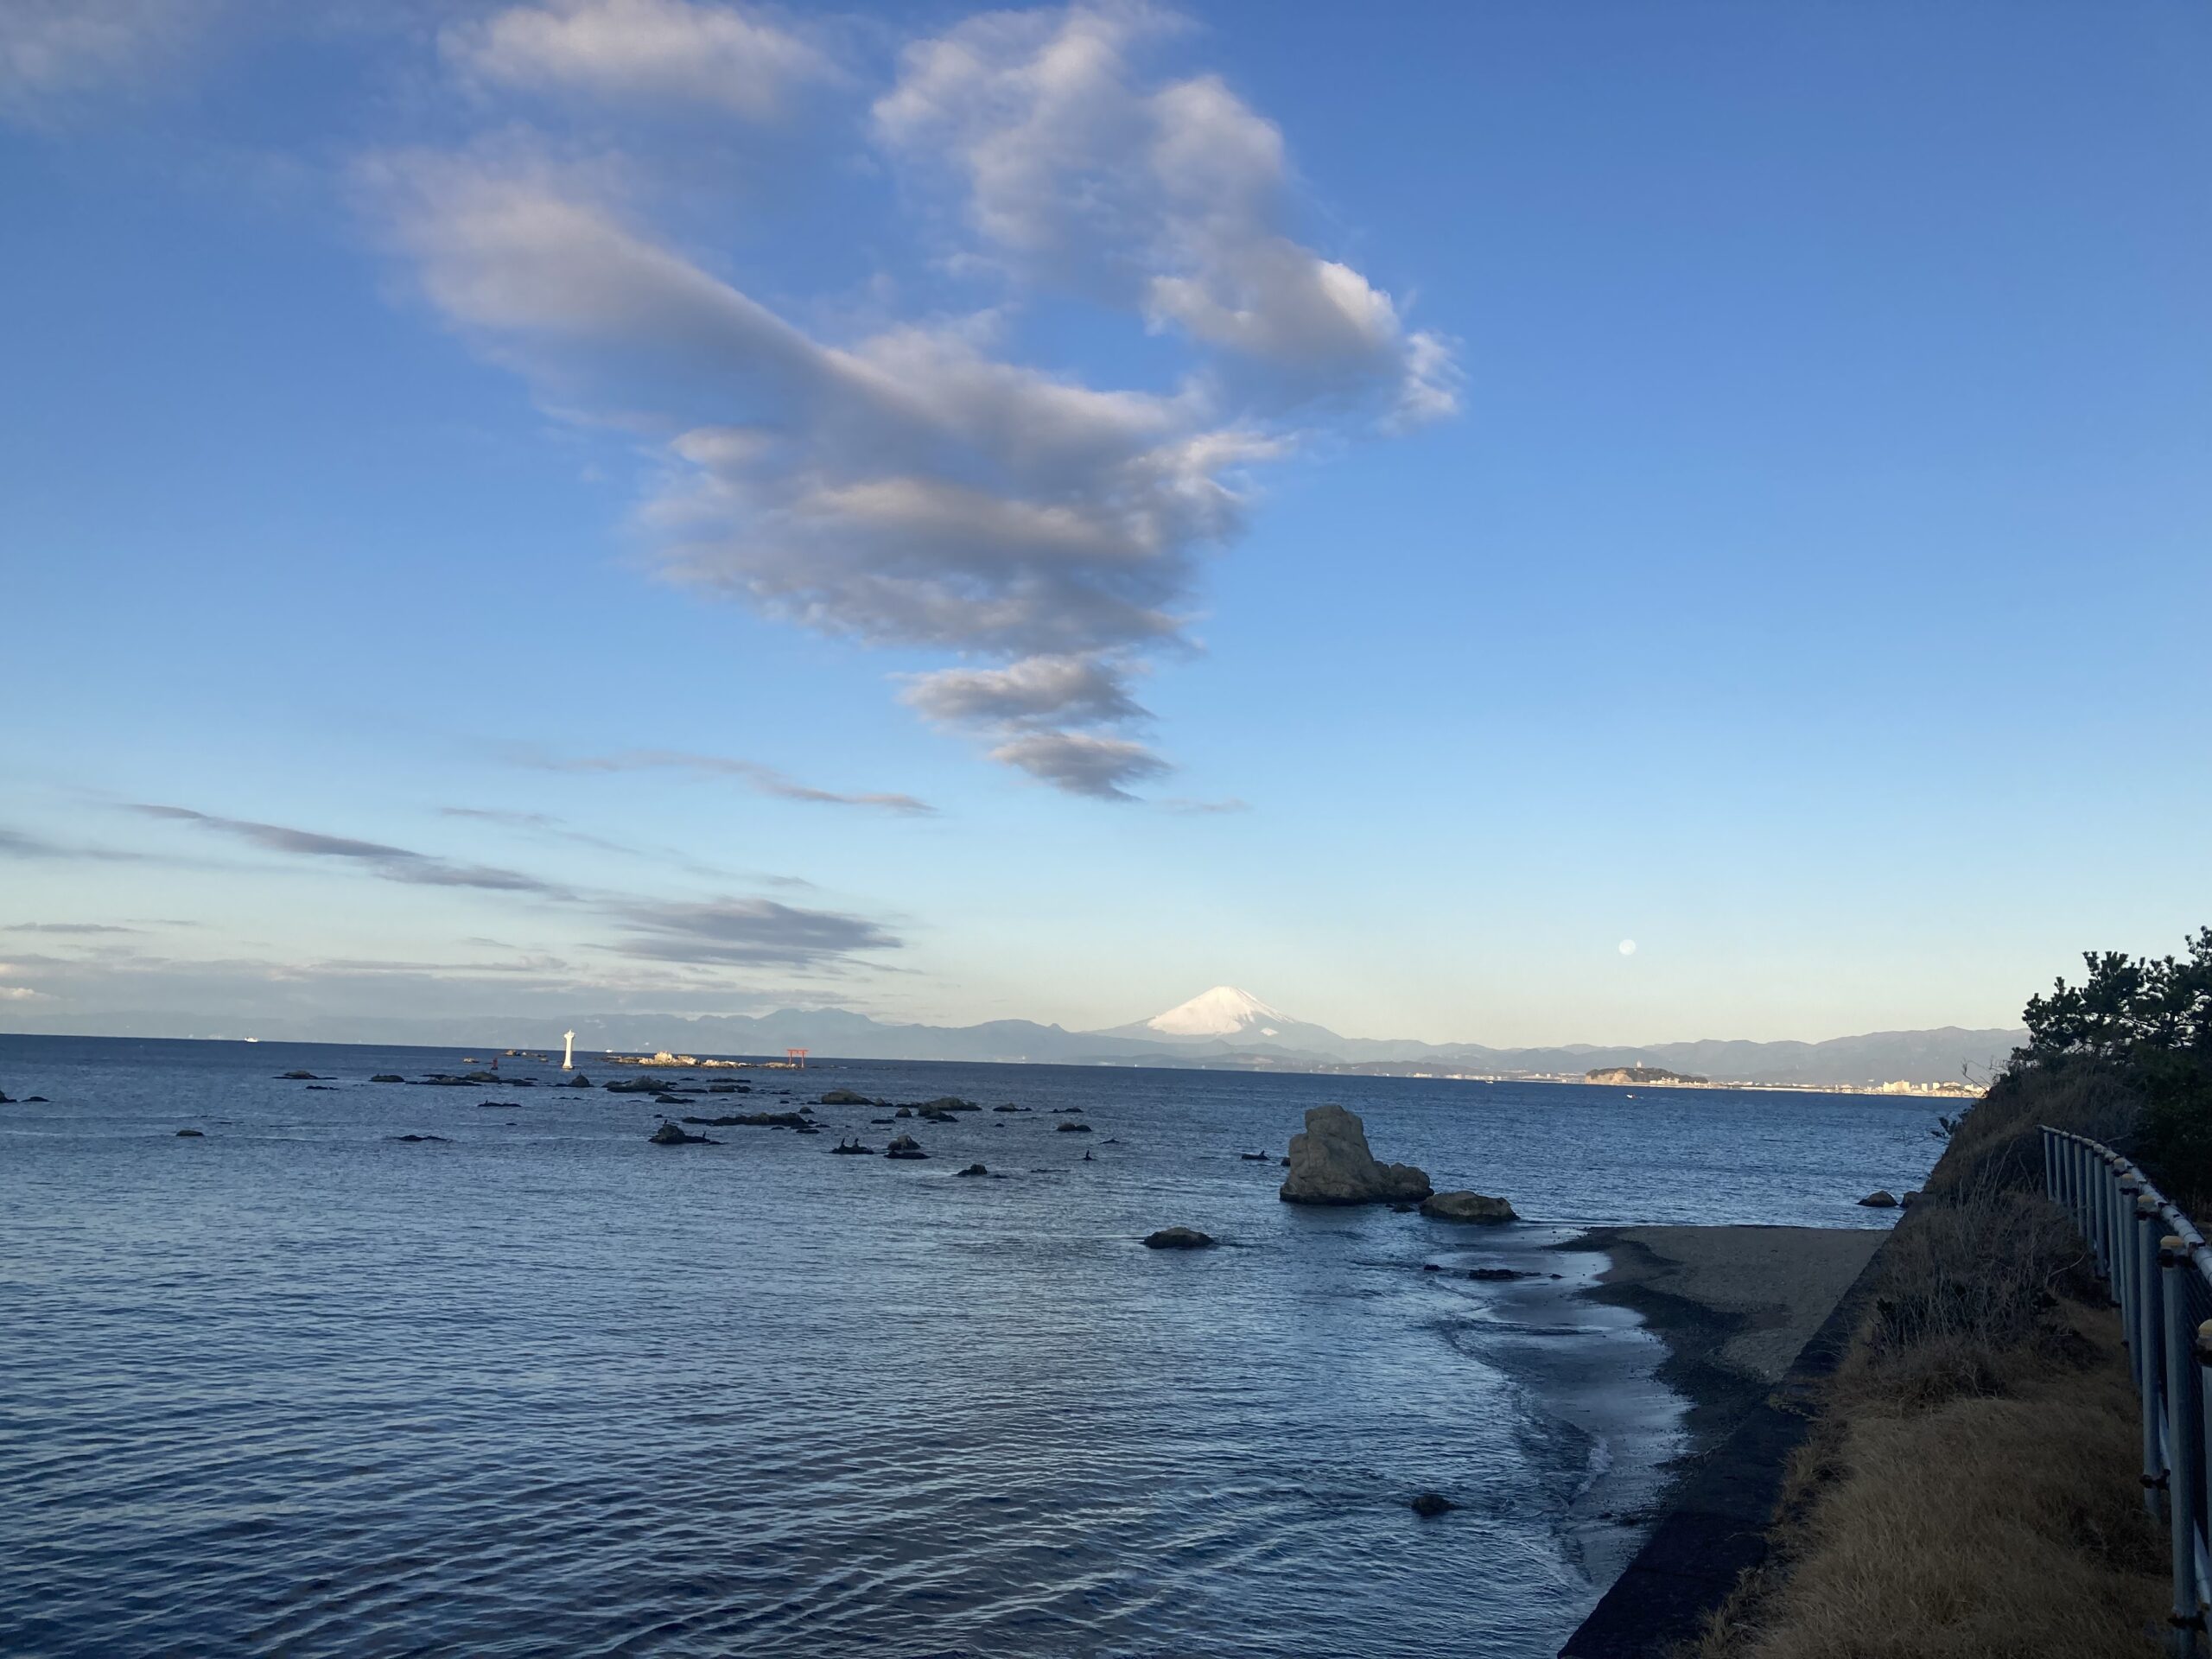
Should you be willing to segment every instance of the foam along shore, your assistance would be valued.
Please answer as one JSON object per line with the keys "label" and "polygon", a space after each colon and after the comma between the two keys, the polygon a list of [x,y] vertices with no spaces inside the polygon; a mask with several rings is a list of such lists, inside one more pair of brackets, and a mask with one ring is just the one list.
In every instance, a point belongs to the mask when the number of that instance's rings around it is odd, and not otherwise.
{"label": "foam along shore", "polygon": [[1834,1229],[1754,1225],[1690,1226],[1653,1225],[1594,1228],[1566,1248],[1606,1252],[1611,1262],[1588,1295],[1637,1312],[1669,1351],[1658,1376],[1688,1402],[1685,1422],[1695,1453],[1710,1448],[1777,1384],[1889,1235],[1885,1229]]}

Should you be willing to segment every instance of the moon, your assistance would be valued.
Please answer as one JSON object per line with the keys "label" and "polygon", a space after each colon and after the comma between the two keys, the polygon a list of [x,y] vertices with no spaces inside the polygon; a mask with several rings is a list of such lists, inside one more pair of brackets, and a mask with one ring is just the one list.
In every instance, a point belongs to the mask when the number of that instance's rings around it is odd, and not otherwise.
{"label": "moon", "polygon": [[1618,951],[1624,957],[1634,956],[1637,948],[1636,941],[1631,938],[1625,938],[1619,942]]}

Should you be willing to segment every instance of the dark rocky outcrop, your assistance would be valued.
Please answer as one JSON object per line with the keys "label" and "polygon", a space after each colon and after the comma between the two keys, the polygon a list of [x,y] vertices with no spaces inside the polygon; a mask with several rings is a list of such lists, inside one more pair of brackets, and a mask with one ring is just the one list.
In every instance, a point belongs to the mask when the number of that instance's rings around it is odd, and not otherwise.
{"label": "dark rocky outcrop", "polygon": [[589,1089],[594,1086],[589,1078],[584,1074],[578,1072],[563,1086],[575,1088]]}
{"label": "dark rocky outcrop", "polygon": [[957,1096],[946,1096],[919,1103],[917,1111],[946,1113],[981,1111],[982,1108],[977,1103]]}
{"label": "dark rocky outcrop", "polygon": [[1244,1153],[1239,1154],[1242,1161],[1268,1163],[1273,1161],[1273,1155],[1263,1153]]}
{"label": "dark rocky outcrop", "polygon": [[886,1157],[895,1160],[918,1160],[926,1158],[927,1154],[911,1136],[903,1134],[895,1137],[887,1148]]}
{"label": "dark rocky outcrop", "polygon": [[798,1111],[772,1112],[762,1111],[710,1117],[688,1115],[681,1121],[690,1124],[715,1127],[777,1127],[812,1133],[812,1124]]}
{"label": "dark rocky outcrop", "polygon": [[1433,1194],[1420,1204],[1420,1213],[1432,1219],[1471,1224],[1497,1224],[1516,1221],[1517,1216],[1508,1200],[1465,1191]]}
{"label": "dark rocky outcrop", "polygon": [[1093,1133],[1091,1127],[1087,1124],[1069,1121],[1063,1121],[1055,1126],[1057,1132],[1066,1133]]}
{"label": "dark rocky outcrop", "polygon": [[994,1113],[1007,1114],[1027,1113],[1031,1109],[1011,1103],[1006,1103],[995,1106],[990,1109]]}
{"label": "dark rocky outcrop", "polygon": [[1212,1236],[1198,1230],[1182,1226],[1173,1226],[1154,1231],[1141,1241],[1146,1248],[1156,1249],[1196,1249],[1213,1247],[1217,1243]]}
{"label": "dark rocky outcrop", "polygon": [[1861,1207],[1885,1208],[1898,1207],[1898,1200],[1885,1190],[1878,1190],[1855,1202]]}
{"label": "dark rocky outcrop", "polygon": [[836,1089],[827,1092],[819,1096],[818,1103],[826,1105],[872,1107],[882,1103],[850,1090]]}
{"label": "dark rocky outcrop", "polygon": [[1410,1506],[1415,1514],[1426,1518],[1437,1516],[1457,1509],[1458,1505],[1438,1492],[1427,1491],[1416,1496],[1411,1502]]}
{"label": "dark rocky outcrop", "polygon": [[956,1173],[959,1177],[984,1177],[988,1175],[989,1172],[984,1164],[977,1161]]}
{"label": "dark rocky outcrop", "polygon": [[522,1103],[486,1100],[479,1103],[479,1109],[522,1109]]}
{"label": "dark rocky outcrop", "polygon": [[659,1080],[648,1077],[632,1079],[620,1079],[611,1081],[604,1086],[607,1092],[653,1094],[664,1093],[669,1086]]}
{"label": "dark rocky outcrop", "polygon": [[1465,1270],[1465,1278],[1479,1282],[1502,1282],[1537,1276],[1531,1272],[1497,1267],[1484,1267]]}
{"label": "dark rocky outcrop", "polygon": [[1320,1205],[1355,1205],[1419,1200],[1428,1197],[1433,1188],[1425,1173],[1410,1166],[1381,1164],[1370,1151],[1361,1119],[1339,1105],[1329,1104],[1309,1109],[1305,1115],[1305,1129],[1290,1139],[1287,1175],[1278,1193],[1284,1202]]}
{"label": "dark rocky outcrop", "polygon": [[833,1154],[849,1155],[872,1155],[874,1149],[855,1140],[842,1140],[830,1150]]}
{"label": "dark rocky outcrop", "polygon": [[304,1070],[295,1070],[281,1074],[280,1080],[323,1081],[318,1075]]}
{"label": "dark rocky outcrop", "polygon": [[381,1084],[404,1084],[405,1080],[400,1074],[380,1073],[372,1076],[369,1080],[372,1083]]}
{"label": "dark rocky outcrop", "polygon": [[688,1133],[676,1122],[664,1120],[648,1138],[652,1144],[667,1146],[686,1144],[720,1144],[703,1135]]}
{"label": "dark rocky outcrop", "polygon": [[204,1138],[204,1131],[192,1128],[182,1128],[175,1132],[177,1138]]}
{"label": "dark rocky outcrop", "polygon": [[387,1138],[398,1142],[406,1143],[450,1143],[450,1138],[434,1135],[416,1134],[408,1134]]}

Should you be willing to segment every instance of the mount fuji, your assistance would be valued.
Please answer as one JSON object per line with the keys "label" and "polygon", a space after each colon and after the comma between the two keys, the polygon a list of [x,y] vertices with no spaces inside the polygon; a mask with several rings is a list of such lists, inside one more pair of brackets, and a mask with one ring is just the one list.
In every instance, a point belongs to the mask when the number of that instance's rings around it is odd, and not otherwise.
{"label": "mount fuji", "polygon": [[1349,1046],[1345,1039],[1325,1027],[1294,1019],[1244,990],[1231,986],[1217,986],[1147,1020],[1111,1028],[1097,1034],[1181,1046],[1224,1045],[1240,1049],[1280,1048],[1343,1058]]}

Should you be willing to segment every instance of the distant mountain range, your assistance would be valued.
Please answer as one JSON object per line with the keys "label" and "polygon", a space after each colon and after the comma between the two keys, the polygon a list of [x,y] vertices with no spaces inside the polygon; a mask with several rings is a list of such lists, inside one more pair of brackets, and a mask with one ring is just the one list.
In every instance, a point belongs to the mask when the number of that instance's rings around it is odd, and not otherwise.
{"label": "distant mountain range", "polygon": [[[1373,1074],[1580,1077],[1594,1068],[1649,1066],[1726,1082],[1813,1084],[1957,1082],[1964,1072],[1985,1077],[2026,1039],[2024,1030],[1955,1028],[1867,1033],[1821,1042],[1707,1040],[1637,1046],[1581,1044],[1531,1049],[1349,1038],[1294,1017],[1237,988],[1220,986],[1147,1020],[1090,1033],[1016,1019],[956,1027],[893,1023],[842,1010],[785,1010],[758,1016],[579,1015],[572,1020],[580,1056],[595,1050],[727,1055],[774,1054],[803,1046],[819,1058],[1081,1064]],[[558,1040],[543,1020],[324,1019],[257,1027],[264,1039],[543,1047]],[[160,1025],[181,1033],[186,1028],[172,1015]]]}

